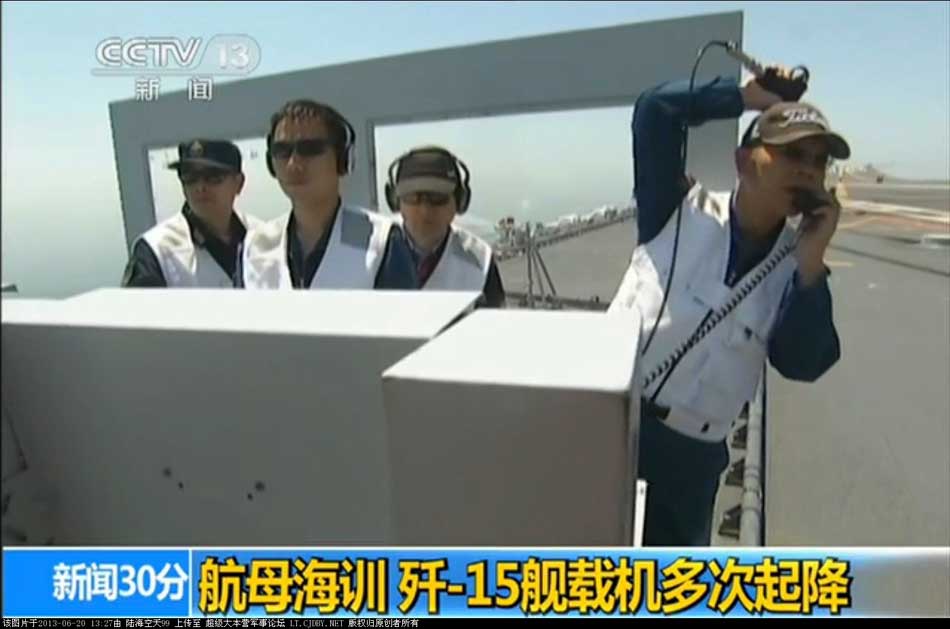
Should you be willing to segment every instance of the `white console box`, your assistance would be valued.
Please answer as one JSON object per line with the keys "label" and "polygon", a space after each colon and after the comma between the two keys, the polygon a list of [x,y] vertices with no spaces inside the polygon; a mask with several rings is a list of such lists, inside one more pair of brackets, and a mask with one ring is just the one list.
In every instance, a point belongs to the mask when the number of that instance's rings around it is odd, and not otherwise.
{"label": "white console box", "polygon": [[469,311],[478,293],[367,291],[262,291],[105,289],[63,301],[3,300],[2,401],[31,473],[39,475],[55,495],[56,545],[326,545],[391,543],[391,508],[381,373]]}
{"label": "white console box", "polygon": [[639,375],[635,363],[641,322],[635,316],[617,317],[601,313],[478,310],[383,373],[383,384],[391,447],[396,543],[401,545],[556,546],[629,546],[634,544],[635,480],[639,409]]}

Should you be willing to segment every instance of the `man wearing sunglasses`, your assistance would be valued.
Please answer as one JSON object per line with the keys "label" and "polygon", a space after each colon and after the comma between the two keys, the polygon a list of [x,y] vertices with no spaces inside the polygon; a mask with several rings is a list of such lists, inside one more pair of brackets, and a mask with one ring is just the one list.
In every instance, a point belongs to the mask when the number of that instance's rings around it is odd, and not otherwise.
{"label": "man wearing sunglasses", "polygon": [[415,287],[415,276],[408,250],[392,220],[362,209],[343,204],[340,194],[340,178],[351,171],[355,133],[348,121],[328,105],[308,100],[297,100],[288,103],[272,117],[267,142],[267,163],[269,170],[291,202],[291,211],[249,232],[245,241],[240,270],[241,286],[252,289],[296,288],[301,289],[410,289]]}
{"label": "man wearing sunglasses", "polygon": [[181,212],[150,229],[135,242],[121,283],[125,287],[182,287],[233,288],[240,248],[247,229],[257,223],[256,219],[234,210],[233,205],[244,184],[241,155],[237,146],[228,141],[196,139],[178,145],[179,160],[168,167],[177,172],[186,199]]}
{"label": "man wearing sunglasses", "polygon": [[[641,402],[638,472],[648,483],[644,543],[663,546],[707,545],[711,542],[712,516],[720,478],[729,461],[726,440],[743,406],[752,399],[767,360],[788,379],[813,382],[838,362],[841,349],[832,314],[832,303],[823,256],[836,229],[841,206],[823,188],[828,158],[847,159],[851,150],[816,107],[804,103],[784,102],[753,79],[740,88],[734,78],[720,77],[689,90],[688,81],[668,83],[642,93],[636,104],[632,125],[639,244],[608,312],[639,311],[642,319],[641,368],[645,376]],[[745,111],[761,111],[733,155],[739,179],[733,191],[713,192],[686,177],[683,155],[684,126],[740,116]],[[783,82],[792,80],[788,70],[776,68]],[[714,319],[719,322],[713,329],[700,327]],[[800,219],[797,231],[788,219]],[[686,341],[695,343],[683,352]]]}
{"label": "man wearing sunglasses", "polygon": [[482,291],[481,305],[497,308],[505,306],[505,294],[500,275],[489,245],[474,235],[453,224],[454,218],[468,210],[471,193],[468,168],[450,152],[440,147],[428,146],[411,150],[392,163],[386,188],[386,197],[391,209],[400,213],[402,225],[416,269],[419,289],[430,290]]}

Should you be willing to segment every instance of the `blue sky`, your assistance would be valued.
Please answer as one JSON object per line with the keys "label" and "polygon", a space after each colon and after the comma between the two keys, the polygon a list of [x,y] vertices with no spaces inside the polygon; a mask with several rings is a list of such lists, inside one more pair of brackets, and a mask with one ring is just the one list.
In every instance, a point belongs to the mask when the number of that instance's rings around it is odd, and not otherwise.
{"label": "blue sky", "polygon": [[[845,129],[853,149],[853,164],[874,163],[899,176],[950,178],[950,11],[948,3],[746,3],[742,2],[612,3],[595,2],[481,3],[210,3],[151,2],[63,3],[3,2],[2,7],[2,165],[3,277],[7,282],[25,274],[42,278],[35,294],[54,294],[56,285],[86,288],[116,281],[125,257],[107,103],[132,97],[131,78],[92,77],[95,45],[108,36],[160,35],[209,37],[218,33],[247,33],[259,43],[263,58],[253,77],[348,61],[486,41],[724,11],[744,11],[744,48],[764,60],[808,65],[813,73],[808,99],[820,105],[835,126]],[[62,266],[51,259],[36,260],[35,233],[62,245],[60,256],[76,260],[74,280],[54,277]],[[615,183],[617,191],[630,191],[630,165],[628,153],[618,171],[625,178]]]}

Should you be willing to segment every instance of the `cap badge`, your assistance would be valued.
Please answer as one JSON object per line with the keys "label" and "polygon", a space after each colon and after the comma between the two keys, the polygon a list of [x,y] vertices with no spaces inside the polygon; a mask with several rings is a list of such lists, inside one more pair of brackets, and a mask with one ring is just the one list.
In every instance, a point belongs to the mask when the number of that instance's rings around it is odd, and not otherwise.
{"label": "cap badge", "polygon": [[197,157],[201,157],[204,152],[204,146],[198,141],[194,141],[191,145],[189,150],[192,155]]}
{"label": "cap badge", "polygon": [[827,121],[815,110],[807,108],[796,108],[784,111],[782,114],[785,119],[779,126],[786,127],[793,124],[814,123],[819,125],[827,129],[828,127]]}

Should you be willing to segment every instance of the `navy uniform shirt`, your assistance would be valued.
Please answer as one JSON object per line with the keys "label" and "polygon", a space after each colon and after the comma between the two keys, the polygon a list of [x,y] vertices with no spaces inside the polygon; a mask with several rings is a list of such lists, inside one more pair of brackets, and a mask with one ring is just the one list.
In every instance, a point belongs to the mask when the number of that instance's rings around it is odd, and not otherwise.
{"label": "navy uniform shirt", "polygon": [[[680,81],[661,85],[645,92],[638,98],[632,122],[638,233],[640,244],[649,242],[662,230],[688,191],[689,185],[683,179],[684,168],[680,151],[683,137],[682,124],[686,117],[689,98],[689,81]],[[769,343],[769,361],[783,376],[794,380],[815,381],[840,359],[840,342],[833,321],[831,296],[826,276],[807,288],[801,286],[797,271],[785,292]],[[735,118],[743,114],[744,104],[737,82],[732,78],[720,77],[706,83],[694,85],[690,125],[697,126],[709,120]],[[730,221],[731,241],[726,283],[732,286],[763,260],[770,250],[780,232],[776,231],[772,242],[757,245],[744,239],[733,214]]]}
{"label": "navy uniform shirt", "polygon": [[[241,246],[247,230],[236,214],[232,213],[230,242],[226,243],[216,236],[212,230],[197,216],[186,202],[181,210],[189,226],[192,241],[196,248],[206,248],[211,256],[225,273],[234,280]],[[121,287],[167,287],[167,283],[156,255],[144,240],[140,239],[135,243],[121,282]]]}

